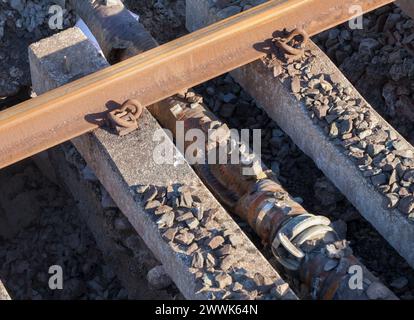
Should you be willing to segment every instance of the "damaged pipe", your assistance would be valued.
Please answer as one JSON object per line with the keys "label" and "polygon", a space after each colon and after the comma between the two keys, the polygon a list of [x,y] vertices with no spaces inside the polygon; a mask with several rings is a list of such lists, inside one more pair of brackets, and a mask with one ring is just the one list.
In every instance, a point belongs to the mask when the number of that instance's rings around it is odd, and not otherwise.
{"label": "damaged pipe", "polygon": [[[277,260],[292,276],[296,276],[307,288],[310,296],[314,299],[363,300],[368,299],[396,299],[395,295],[372,275],[353,255],[347,241],[339,238],[330,225],[330,221],[327,217],[311,215],[286,192],[271,171],[260,160],[245,164],[242,160],[240,164],[195,164],[194,169],[217,198],[227,206],[229,210],[248,222],[261,239],[264,244],[269,246]],[[232,145],[228,127],[223,123],[200,102],[194,108],[194,101],[203,100],[190,91],[186,97],[175,96],[151,107],[151,111],[164,127],[175,133],[176,121],[183,121],[185,133],[191,129],[202,129],[206,135],[219,137],[219,141],[207,141],[206,153],[215,152],[221,146]],[[251,154],[247,148],[238,148],[241,159],[248,158]],[[255,175],[244,175],[243,170],[246,166],[253,169]],[[363,278],[354,280],[353,275],[358,269]],[[185,150],[192,144],[191,140],[185,144]],[[229,152],[228,162],[232,156]],[[216,130],[220,134],[213,134]]]}
{"label": "damaged pipe", "polygon": [[128,57],[133,56],[158,46],[157,42],[154,40],[141,23],[139,23],[133,15],[128,11],[120,0],[113,0],[109,1],[105,0],[69,0],[70,5],[86,24],[93,34],[98,42],[105,56],[110,63],[124,60]]}

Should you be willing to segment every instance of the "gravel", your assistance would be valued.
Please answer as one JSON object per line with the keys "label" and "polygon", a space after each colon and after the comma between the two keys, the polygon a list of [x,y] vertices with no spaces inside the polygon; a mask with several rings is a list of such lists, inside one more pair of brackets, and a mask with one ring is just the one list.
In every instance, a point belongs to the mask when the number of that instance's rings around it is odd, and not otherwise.
{"label": "gravel", "polygon": [[[348,154],[355,164],[372,185],[387,198],[398,195],[400,202],[398,206],[399,210],[411,220],[410,214],[414,211],[414,202],[413,198],[414,186],[411,180],[414,165],[413,148],[403,140],[396,135],[392,128],[382,123],[375,113],[371,111],[364,101],[351,95],[338,83],[328,75],[322,74],[314,74],[311,69],[315,58],[311,52],[306,52],[302,60],[294,63],[282,63],[283,68],[287,70],[279,75],[282,80],[293,83],[298,81],[297,90],[292,90],[305,105],[309,111],[309,115],[316,125],[320,126],[334,143],[343,149],[344,153]],[[329,108],[325,114],[321,113],[320,109],[323,105]],[[397,166],[400,171],[396,175]]]}
{"label": "gravel", "polygon": [[414,105],[413,101],[414,89],[411,82],[414,78],[414,52],[413,47],[414,21],[407,16],[395,5],[388,5],[364,16],[364,30],[352,30],[345,24],[316,36],[313,39],[339,67],[376,110],[380,112],[410,143],[414,144]]}
{"label": "gravel", "polygon": [[[267,299],[271,297],[270,290],[272,286],[272,281],[266,278],[268,285],[259,290],[258,284],[254,282],[248,286],[249,281],[252,282],[252,276],[232,267],[244,258],[240,255],[238,249],[242,248],[243,243],[242,239],[238,234],[228,231],[222,232],[218,226],[220,220],[216,210],[202,206],[198,199],[198,186],[184,186],[175,184],[166,186],[140,186],[136,187],[137,196],[142,201],[146,202],[146,211],[157,222],[159,230],[165,240],[189,268],[190,272],[194,275],[199,292],[204,292],[211,299],[240,299],[242,294],[245,299]],[[157,282],[156,278],[162,278],[154,275],[159,271],[150,270],[147,277],[153,286],[161,287]],[[237,295],[233,292],[232,288],[236,279],[240,288]],[[148,208],[148,203],[156,201],[159,205],[155,208]]]}
{"label": "gravel", "polygon": [[[74,200],[65,194],[66,201],[57,201],[54,196],[59,189],[58,194],[64,192],[55,186],[51,188],[43,188],[42,184],[46,180],[30,162],[24,162],[15,173],[15,166],[2,170],[3,174],[11,174],[6,178],[1,178],[0,183],[5,186],[10,185],[10,181],[28,181],[41,189],[32,191],[26,183],[17,196],[8,202],[1,201],[0,205],[7,205],[7,210],[12,210],[15,204],[40,218],[25,228],[16,236],[6,239],[0,238],[0,275],[13,299],[33,298],[40,299],[124,299],[129,297],[125,289],[121,286],[111,270],[105,263],[90,233],[80,219]],[[30,77],[27,50],[28,45],[59,30],[51,30],[47,24],[50,16],[47,12],[53,1],[46,0],[22,1],[0,0],[0,109],[11,106],[29,98],[30,90]],[[119,212],[107,192],[97,183],[97,193],[101,194],[102,204],[110,217],[114,217],[113,227],[119,234],[119,247],[131,252],[131,259],[148,260],[141,252],[139,239],[131,235],[131,226]],[[64,290],[54,292],[48,289],[47,282],[49,278],[48,266],[59,262],[64,263]],[[82,166],[81,176],[86,180],[96,183],[96,177],[88,167]],[[70,10],[64,13],[63,29],[73,25],[74,17]],[[177,289],[173,286],[167,291],[177,298]],[[77,167],[80,163],[68,155],[68,161]],[[47,205],[39,205],[40,199],[47,197]],[[87,247],[81,254],[77,252],[78,246]],[[148,297],[157,297],[156,292],[149,292]],[[162,293],[157,295],[165,298],[169,294]],[[25,173],[21,179],[19,170]],[[44,236],[42,242],[37,239]],[[37,279],[38,272],[41,278]]]}
{"label": "gravel", "polygon": [[[197,92],[203,95],[204,102],[231,127],[239,129],[262,128],[262,159],[269,168],[274,162],[273,168],[277,168],[277,174],[283,186],[294,197],[299,197],[303,199],[303,206],[310,212],[327,215],[334,221],[334,225],[340,234],[350,239],[354,252],[363,263],[388,286],[396,274],[406,274],[410,284],[397,293],[402,299],[409,299],[413,290],[413,271],[405,262],[386,242],[375,230],[364,221],[356,210],[321,172],[317,169],[312,161],[300,151],[290,139],[255,103],[228,74],[210,81],[196,88]],[[339,141],[346,141],[342,143],[357,157],[355,161],[364,161],[364,156],[368,155],[371,159],[366,159],[386,168],[388,161],[393,157],[382,159],[382,155],[389,149],[397,151],[392,145],[385,146],[384,142],[378,141],[376,137],[397,139],[392,131],[385,134],[378,133],[375,126],[376,118],[368,114],[366,118],[366,129],[359,131],[354,122],[359,120],[347,111],[347,106],[357,102],[350,98],[342,108],[332,109],[328,107],[317,116],[315,110],[315,119],[323,123],[326,121],[326,128],[329,129],[329,122],[337,124]],[[326,90],[330,92],[335,90],[335,84],[328,79],[321,79],[317,77],[313,83],[316,89],[309,89],[315,96]],[[221,111],[225,104],[221,97],[230,92],[235,94],[237,98],[233,103],[235,107],[232,115],[228,117],[222,116]],[[244,230],[272,262],[272,254],[262,246],[253,231],[236,218]],[[395,183],[397,169],[390,171],[384,171],[388,179],[385,183]],[[226,270],[232,265],[232,257],[229,256],[221,261],[221,269]],[[368,179],[381,173],[373,166],[371,171],[366,169]],[[391,193],[391,188],[389,193],[384,190],[384,195],[393,197],[392,201],[395,208],[396,197],[400,199],[400,194]],[[369,142],[363,143],[358,135],[355,139],[345,135],[356,132]],[[397,147],[405,148],[404,143],[394,139]],[[383,176],[378,176],[373,179],[379,183],[384,182]],[[344,94],[349,94],[349,90],[343,88]],[[401,168],[401,174],[405,174],[406,168]],[[308,101],[314,101],[313,94]],[[285,279],[290,279],[288,275],[284,275]],[[290,284],[296,283],[292,278]],[[343,135],[348,139],[342,140]]]}
{"label": "gravel", "polygon": [[[11,237],[5,238],[0,235],[0,276],[12,299],[126,299],[128,295],[104,260],[100,251],[96,248],[96,244],[91,233],[81,220],[75,201],[62,190],[47,180],[30,161],[7,169],[2,169],[1,182],[3,190],[7,180],[9,188],[14,188],[21,208],[34,208],[35,219],[30,225]],[[60,265],[63,271],[63,290],[50,290],[48,285],[49,277],[49,266]],[[0,213],[4,210],[3,206],[9,204],[4,198],[0,205]]]}
{"label": "gravel", "polygon": [[[53,30],[49,28],[48,21],[51,16],[48,12],[50,7],[54,2],[50,0],[2,0],[0,3],[0,98],[19,94],[23,97],[28,97],[30,92],[30,75],[27,51],[28,45],[50,35],[59,30]],[[68,9],[64,14],[62,27],[66,28],[74,24],[74,17]],[[0,110],[2,105],[0,103]]]}
{"label": "gravel", "polygon": [[140,21],[145,27],[154,37],[161,44],[172,40],[187,33],[185,26],[185,0],[142,0],[138,1],[132,0],[125,0],[124,3],[130,10],[140,15]]}

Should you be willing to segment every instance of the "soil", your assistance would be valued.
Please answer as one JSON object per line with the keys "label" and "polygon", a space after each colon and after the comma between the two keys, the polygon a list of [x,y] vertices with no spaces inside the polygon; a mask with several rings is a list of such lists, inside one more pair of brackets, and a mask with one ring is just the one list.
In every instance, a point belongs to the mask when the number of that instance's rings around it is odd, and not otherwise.
{"label": "soil", "polygon": [[[19,216],[21,221],[28,218],[30,222],[28,226],[20,225],[18,229],[8,233],[2,232],[0,239],[0,278],[13,299],[127,299],[127,292],[122,287],[110,268],[106,264],[101,253],[97,248],[92,234],[81,219],[75,201],[62,189],[50,182],[30,160],[1,171],[0,178],[0,190],[1,194],[0,209],[2,218]],[[49,267],[56,265],[62,266],[64,290],[49,290],[49,278],[54,274],[49,272]]]}

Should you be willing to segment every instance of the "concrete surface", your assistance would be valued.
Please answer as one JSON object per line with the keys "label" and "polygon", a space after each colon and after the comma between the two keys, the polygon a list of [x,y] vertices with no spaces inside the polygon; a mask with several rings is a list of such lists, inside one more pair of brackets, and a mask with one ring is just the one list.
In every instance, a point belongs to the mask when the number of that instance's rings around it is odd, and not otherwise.
{"label": "concrete surface", "polygon": [[8,293],[0,279],[0,300],[11,300],[11,298]]}
{"label": "concrete surface", "polygon": [[[271,279],[271,285],[264,289],[259,289],[259,296],[271,292],[274,299],[296,299],[296,297],[279,275],[245,235],[233,220],[205,187],[188,164],[178,165],[156,164],[151,154],[158,143],[153,141],[153,133],[161,128],[149,112],[145,110],[141,119],[139,129],[133,133],[124,137],[119,137],[103,128],[75,139],[72,141],[121,210],[155,256],[160,261],[179,289],[187,299],[207,299],[212,297],[211,292],[200,291],[200,287],[195,274],[191,270],[191,257],[164,240],[153,216],[143,209],[145,205],[137,195],[137,187],[151,185],[160,187],[175,184],[197,187],[196,196],[201,200],[203,207],[212,210],[217,210],[215,232],[228,235],[237,234],[242,240],[242,248],[237,251],[232,268],[225,272],[233,277],[238,272],[242,272],[244,277],[253,280],[257,273]],[[61,64],[64,54],[70,61],[98,59],[98,62],[91,62],[92,68],[86,67],[86,71],[98,70],[106,65],[96,53],[95,48],[85,42],[79,30],[75,28],[63,32],[54,38],[46,39],[30,48],[30,58],[33,82],[37,84],[37,89],[42,92],[64,84],[72,79],[72,74],[61,76],[54,71]],[[165,142],[174,146],[167,137]],[[201,247],[203,242],[195,241]]]}
{"label": "concrete surface", "polygon": [[[116,221],[124,221],[116,215],[118,210],[105,208],[102,203],[101,187],[99,181],[85,179],[83,172],[78,169],[84,165],[77,158],[81,158],[72,144],[69,142],[64,145],[49,150],[48,155],[51,167],[57,178],[58,182],[64,186],[76,200],[81,216],[91,230],[100,250],[103,254],[105,261],[109,264],[128,293],[128,299],[157,299],[170,300],[172,296],[164,290],[155,290],[151,288],[146,278],[148,271],[159,263],[145,244],[130,225],[119,231],[116,225]],[[128,248],[129,238],[135,240],[132,248]],[[69,163],[68,158],[74,163]]]}

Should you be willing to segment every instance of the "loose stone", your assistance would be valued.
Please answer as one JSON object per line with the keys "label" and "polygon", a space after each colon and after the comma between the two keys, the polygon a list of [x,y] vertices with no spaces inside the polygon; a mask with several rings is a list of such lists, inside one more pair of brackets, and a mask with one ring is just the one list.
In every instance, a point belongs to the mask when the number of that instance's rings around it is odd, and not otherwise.
{"label": "loose stone", "polygon": [[336,138],[338,136],[339,132],[338,126],[336,122],[333,122],[330,127],[329,136],[332,138]]}
{"label": "loose stone", "polygon": [[390,176],[388,183],[390,186],[397,182],[398,181],[397,172],[396,170],[393,170]]}
{"label": "loose stone", "polygon": [[275,288],[272,289],[272,293],[276,296],[279,297],[283,297],[289,289],[289,284],[285,283],[280,285],[279,285]]}
{"label": "loose stone", "polygon": [[205,258],[207,268],[214,268],[216,265],[216,260],[214,256],[210,253],[207,253],[206,256],[206,260]]}
{"label": "loose stone", "polygon": [[156,214],[154,215],[161,215],[172,211],[172,208],[170,206],[166,205],[162,205],[160,206],[156,209],[154,213]]}
{"label": "loose stone", "polygon": [[300,85],[300,81],[299,77],[295,77],[297,76],[293,77],[291,86],[292,92],[296,93],[300,92],[301,87]]}
{"label": "loose stone", "polygon": [[414,154],[412,150],[407,149],[405,150],[397,150],[395,151],[395,155],[405,158],[413,158],[414,156]]}
{"label": "loose stone", "polygon": [[150,186],[145,192],[143,196],[142,202],[146,203],[154,199],[157,195],[158,191],[156,187],[154,186]]}
{"label": "loose stone", "polygon": [[398,203],[399,199],[399,198],[398,194],[390,193],[392,194],[387,194],[386,197],[388,201],[387,207],[391,209],[391,208],[395,208]]}
{"label": "loose stone", "polygon": [[329,107],[326,105],[321,105],[319,106],[315,106],[314,109],[315,115],[321,120],[326,117]]}
{"label": "loose stone", "polygon": [[342,135],[346,134],[351,132],[353,127],[352,122],[350,119],[348,119],[341,121],[339,124],[339,134]]}
{"label": "loose stone", "polygon": [[193,216],[193,218],[186,220],[186,223],[189,228],[190,229],[194,229],[198,227],[199,223],[199,221],[195,218]]}
{"label": "loose stone", "polygon": [[154,201],[149,201],[145,206],[145,210],[151,210],[157,208],[158,208],[162,205],[161,204],[158,200],[152,200]]}
{"label": "loose stone", "polygon": [[207,245],[213,250],[217,248],[223,244],[224,242],[224,238],[221,236],[216,236],[210,240]]}
{"label": "loose stone", "polygon": [[362,131],[358,134],[358,137],[362,140],[371,135],[372,133],[373,132],[369,129]]}
{"label": "loose stone", "polygon": [[199,248],[197,244],[197,242],[196,244],[195,242],[191,244],[186,251],[187,256],[188,255],[191,255]]}
{"label": "loose stone", "polygon": [[194,214],[193,216],[192,212],[187,212],[185,213],[180,215],[175,219],[179,222],[180,222],[192,219],[194,218]]}
{"label": "loose stone", "polygon": [[414,209],[414,196],[410,195],[409,195],[400,200],[398,207],[401,212],[405,214],[410,214]]}
{"label": "loose stone", "polygon": [[168,228],[170,229],[166,229],[168,230],[164,232],[163,237],[166,241],[173,241],[174,238],[178,230],[177,228]]}
{"label": "loose stone", "polygon": [[225,256],[231,254],[231,253],[233,249],[233,247],[231,245],[227,244],[225,245],[221,248],[216,251],[218,256]]}
{"label": "loose stone", "polygon": [[243,289],[243,285],[238,282],[235,282],[233,285],[233,286],[232,290],[236,292],[242,291]]}
{"label": "loose stone", "polygon": [[204,216],[204,212],[201,206],[199,207],[192,208],[192,211],[195,217],[200,221],[202,221],[202,220]]}
{"label": "loose stone", "polygon": [[204,273],[203,277],[202,278],[203,283],[206,288],[207,286],[207,288],[212,286],[213,284],[213,283],[210,277],[207,273]]}
{"label": "loose stone", "polygon": [[222,260],[220,266],[223,271],[226,271],[234,264],[235,260],[233,256],[232,255],[228,255]]}
{"label": "loose stone", "polygon": [[215,280],[219,288],[223,289],[226,287],[231,285],[232,283],[232,278],[229,274],[223,273],[221,273],[215,277]]}
{"label": "loose stone", "polygon": [[243,242],[243,240],[241,236],[236,234],[232,234],[229,236],[229,240],[231,244],[235,247],[236,247],[242,244]]}
{"label": "loose stone", "polygon": [[205,228],[199,227],[201,228],[198,228],[193,231],[195,236],[195,240],[198,241],[199,241],[206,238],[211,236],[210,232]]}
{"label": "loose stone", "polygon": [[192,196],[190,192],[185,192],[181,194],[180,205],[180,206],[184,207],[191,208],[193,200]]}
{"label": "loose stone", "polygon": [[183,232],[185,233],[181,233],[176,236],[175,239],[178,243],[185,245],[189,245],[193,242],[194,238],[194,234],[190,232]]}
{"label": "loose stone", "polygon": [[367,151],[370,156],[373,157],[377,155],[386,148],[385,147],[385,146],[377,144],[369,144],[367,148]]}
{"label": "loose stone", "polygon": [[159,228],[170,227],[172,227],[174,222],[175,216],[174,212],[169,212],[165,214],[157,221],[157,223]]}
{"label": "loose stone", "polygon": [[194,268],[198,268],[200,269],[204,267],[204,258],[202,254],[198,251],[193,255],[192,263],[192,267]]}

